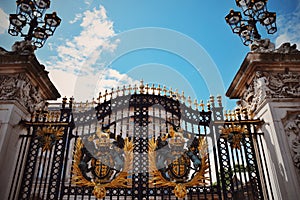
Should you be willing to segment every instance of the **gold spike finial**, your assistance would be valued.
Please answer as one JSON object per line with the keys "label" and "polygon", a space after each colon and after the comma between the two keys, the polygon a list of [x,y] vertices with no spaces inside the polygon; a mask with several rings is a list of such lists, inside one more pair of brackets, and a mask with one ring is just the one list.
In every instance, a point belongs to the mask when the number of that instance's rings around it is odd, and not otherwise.
{"label": "gold spike finial", "polygon": [[178,92],[178,89],[176,89],[174,94],[176,95],[176,100],[180,100],[180,96]]}
{"label": "gold spike finial", "polygon": [[119,95],[120,90],[121,91],[119,86],[117,86],[116,94],[117,98]]}
{"label": "gold spike finial", "polygon": [[204,111],[204,107],[205,105],[203,101],[204,100],[201,100],[199,106],[200,106],[202,111]]}
{"label": "gold spike finial", "polygon": [[166,94],[168,90],[167,91],[166,86],[163,86],[163,90],[162,91],[164,92],[164,96],[166,96]]}
{"label": "gold spike finial", "polygon": [[210,101],[207,101],[207,107],[208,111],[211,111],[211,106]]}
{"label": "gold spike finial", "polygon": [[149,88],[150,90],[149,86],[148,82],[145,87],[147,95],[149,92]]}
{"label": "gold spike finial", "polygon": [[156,90],[158,91],[158,94],[159,96],[162,89],[160,88],[160,84],[159,84]]}
{"label": "gold spike finial", "polygon": [[197,99],[194,99],[194,103],[193,103],[195,107],[196,110],[198,110],[198,104]]}
{"label": "gold spike finial", "polygon": [[169,90],[169,94],[172,99],[173,96],[173,92],[171,87]]}
{"label": "gold spike finial", "polygon": [[110,97],[111,100],[113,97],[114,92],[115,94],[114,89],[115,88],[111,88],[111,92],[109,93]]}
{"label": "gold spike finial", "polygon": [[152,90],[152,94],[155,94],[155,87],[153,83],[150,89]]}
{"label": "gold spike finial", "polygon": [[185,103],[186,98],[184,92],[185,91],[182,91],[182,95],[181,96],[183,104],[184,103]]}
{"label": "gold spike finial", "polygon": [[222,107],[222,99],[221,95],[218,95],[217,98],[218,106],[221,107]]}
{"label": "gold spike finial", "polygon": [[140,82],[140,87],[139,85],[140,93],[141,94],[145,93],[144,92],[144,86],[145,88],[143,78]]}
{"label": "gold spike finial", "polygon": [[135,83],[133,90],[134,88],[134,93],[136,94],[137,93],[137,89],[138,89],[137,85]]}
{"label": "gold spike finial", "polygon": [[189,95],[187,101],[189,105],[189,107],[191,107],[192,103],[191,97]]}
{"label": "gold spike finial", "polygon": [[129,83],[127,90],[128,90],[128,94],[132,94],[131,93],[132,88],[130,84]]}
{"label": "gold spike finial", "polygon": [[124,84],[122,90],[122,95],[125,96],[126,88],[126,86]]}
{"label": "gold spike finial", "polygon": [[213,95],[210,95],[210,102],[212,107],[215,107],[215,103],[214,100],[215,102],[214,97]]}

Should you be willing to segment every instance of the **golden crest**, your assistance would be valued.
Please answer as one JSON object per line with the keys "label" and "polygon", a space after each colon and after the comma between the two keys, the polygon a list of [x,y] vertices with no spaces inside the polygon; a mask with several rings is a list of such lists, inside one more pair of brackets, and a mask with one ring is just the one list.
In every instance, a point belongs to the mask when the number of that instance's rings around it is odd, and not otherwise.
{"label": "golden crest", "polygon": [[223,127],[220,129],[220,133],[224,135],[224,139],[225,137],[231,145],[232,148],[235,149],[240,149],[241,147],[243,136],[248,134],[248,130],[244,127],[246,126],[236,125],[232,124],[231,126],[227,127]]}
{"label": "golden crest", "polygon": [[191,163],[189,159],[186,155],[183,155],[173,161],[170,165],[170,171],[173,176],[178,179],[182,179],[188,176],[189,170],[189,166],[190,168]]}
{"label": "golden crest", "polygon": [[179,198],[183,198],[185,197],[187,193],[187,189],[186,188],[183,184],[180,183],[178,184],[174,187],[174,192],[175,196]]}
{"label": "golden crest", "polygon": [[57,128],[59,127],[53,127],[49,126],[47,127],[43,127],[42,129],[38,129],[37,132],[36,138],[38,139],[39,144],[42,148],[42,151],[51,150],[51,148],[55,145],[58,140],[62,139],[64,133],[64,129],[63,127]]}
{"label": "golden crest", "polygon": [[106,189],[105,187],[98,184],[99,185],[94,186],[93,194],[96,198],[103,199],[101,198],[105,197],[106,193]]}
{"label": "golden crest", "polygon": [[[109,166],[114,166],[114,162],[113,161],[111,157],[108,161],[101,159],[101,161],[99,160],[93,159],[91,163],[92,165],[95,169],[95,171],[94,171],[97,177],[99,177],[101,179],[108,179],[112,176],[113,172]],[[104,163],[108,163],[109,164],[104,164]]]}
{"label": "golden crest", "polygon": [[[207,144],[204,138],[200,138],[199,141],[198,151],[201,156],[201,166],[197,172],[188,180],[181,179],[169,180],[165,177],[163,175],[159,169],[157,169],[156,156],[157,141],[153,138],[149,140],[149,169],[150,167],[149,173],[151,177],[149,181],[151,186],[162,187],[173,187],[175,196],[179,198],[184,198],[187,194],[187,187],[190,187],[198,185],[206,185],[209,178],[205,176],[208,171],[209,167],[208,158],[207,148]],[[181,176],[187,172],[184,168],[186,168],[186,165],[190,165],[187,157],[182,156],[174,161],[171,165],[176,166],[175,169],[173,166],[172,169],[173,173]],[[176,133],[172,133],[173,137],[177,134]],[[180,144],[176,142],[178,145]]]}
{"label": "golden crest", "polygon": [[[111,180],[107,179],[102,175],[110,176],[110,170],[108,166],[100,165],[100,161],[96,160],[93,164],[94,164],[96,173],[98,173],[99,177],[94,179],[89,180],[85,176],[80,168],[80,165],[82,161],[84,145],[81,139],[82,138],[78,138],[76,144],[74,154],[73,167],[73,171],[72,183],[79,186],[83,186],[94,187],[93,193],[96,198],[101,199],[105,197],[106,193],[106,188],[121,188],[119,187],[127,188],[131,187],[131,179],[127,177],[129,176],[129,172],[132,168],[133,152],[133,143],[127,138],[124,139],[124,165],[121,171],[117,173],[115,177]],[[100,172],[102,170],[106,171],[104,173]],[[105,179],[101,179],[101,177],[104,178]]]}

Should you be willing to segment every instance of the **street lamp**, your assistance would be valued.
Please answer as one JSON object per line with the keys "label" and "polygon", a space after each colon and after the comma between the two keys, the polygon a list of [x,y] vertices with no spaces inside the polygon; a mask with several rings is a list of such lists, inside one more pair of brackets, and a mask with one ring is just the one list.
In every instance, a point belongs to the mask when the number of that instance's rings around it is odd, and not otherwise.
{"label": "street lamp", "polygon": [[246,19],[242,19],[242,13],[238,11],[230,10],[229,14],[225,18],[226,21],[230,26],[233,32],[234,33],[239,35],[243,42],[243,44],[247,46],[253,42],[253,41],[261,39],[261,35],[259,34],[256,25],[257,21],[258,22],[267,29],[267,34],[273,34],[277,31],[276,22],[276,12],[268,12],[266,6],[267,0],[236,0],[236,5],[241,8]]}
{"label": "street lamp", "polygon": [[10,24],[8,31],[9,34],[13,36],[21,35],[27,41],[32,41],[33,45],[38,48],[41,48],[44,44],[48,37],[53,35],[56,29],[60,24],[61,20],[54,11],[52,14],[46,14],[43,20],[42,18],[44,13],[50,6],[50,0],[16,0],[17,7],[16,14],[10,14],[9,20]]}

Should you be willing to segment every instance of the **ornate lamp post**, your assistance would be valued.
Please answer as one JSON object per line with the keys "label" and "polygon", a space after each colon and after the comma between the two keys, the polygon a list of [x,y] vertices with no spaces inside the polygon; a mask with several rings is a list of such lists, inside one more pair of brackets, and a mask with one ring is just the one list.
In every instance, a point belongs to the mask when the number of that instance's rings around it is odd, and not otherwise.
{"label": "ornate lamp post", "polygon": [[10,24],[8,32],[10,35],[15,36],[20,35],[25,38],[25,41],[32,41],[32,43],[35,47],[40,48],[43,46],[48,37],[53,35],[56,29],[60,24],[61,20],[54,11],[52,14],[45,14],[44,19],[42,19],[44,13],[50,6],[50,0],[16,0],[17,6],[16,14],[10,14],[9,21],[10,19]]}
{"label": "ornate lamp post", "polygon": [[230,10],[229,14],[225,18],[226,22],[229,24],[233,32],[234,33],[239,35],[243,42],[243,44],[247,46],[256,40],[260,40],[261,36],[258,32],[256,25],[257,21],[258,22],[267,29],[267,34],[273,34],[277,31],[276,22],[276,12],[268,12],[266,6],[267,0],[235,0],[238,7],[242,8],[243,13],[246,19],[243,19],[241,12],[232,10]]}

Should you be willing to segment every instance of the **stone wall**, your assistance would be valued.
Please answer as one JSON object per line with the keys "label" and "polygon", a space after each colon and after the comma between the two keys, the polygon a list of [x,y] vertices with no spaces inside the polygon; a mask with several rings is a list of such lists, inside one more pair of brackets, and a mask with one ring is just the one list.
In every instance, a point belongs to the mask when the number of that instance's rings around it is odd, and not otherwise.
{"label": "stone wall", "polygon": [[261,128],[264,133],[265,143],[267,150],[266,154],[268,157],[267,161],[271,175],[271,184],[275,199],[293,200],[298,199],[298,195],[300,190],[300,140],[299,136],[300,132],[300,53],[296,48],[296,46],[285,43],[278,49],[269,50],[261,49],[248,53],[230,86],[226,94],[229,98],[237,99],[237,106],[241,109],[245,109],[254,116],[263,120],[265,125]]}
{"label": "stone wall", "polygon": [[0,47],[0,181],[0,199],[8,199],[10,185],[14,175],[13,172],[16,164],[19,146],[19,137],[27,130],[18,124],[21,120],[30,118],[32,112],[43,107],[46,100],[54,100],[60,97],[60,95],[55,87],[50,80],[44,66],[40,64],[31,50],[27,48],[24,47],[20,48],[15,47],[13,52],[9,52]]}

